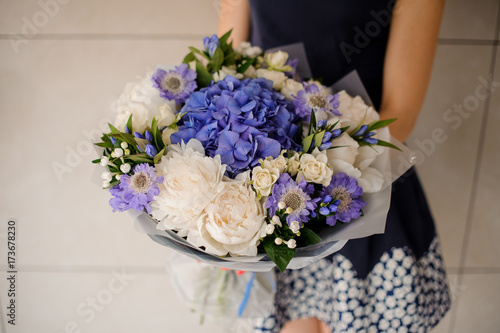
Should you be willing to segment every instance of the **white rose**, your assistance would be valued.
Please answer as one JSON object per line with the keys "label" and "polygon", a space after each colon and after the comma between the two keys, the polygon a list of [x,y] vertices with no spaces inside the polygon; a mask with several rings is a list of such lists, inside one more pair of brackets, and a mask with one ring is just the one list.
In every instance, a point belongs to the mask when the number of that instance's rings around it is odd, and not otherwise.
{"label": "white rose", "polygon": [[234,255],[253,256],[257,255],[257,248],[260,238],[266,236],[266,227],[264,210],[262,204],[256,198],[255,192],[247,185],[248,181],[248,173],[246,173],[246,179],[234,180],[229,180],[222,183],[222,186],[213,199],[205,209],[202,215],[197,222],[198,233],[189,233],[187,240],[197,246],[204,246],[207,252],[213,254],[222,256],[228,254]]}
{"label": "white rose", "polygon": [[168,103],[175,107],[175,102],[167,102],[160,97],[159,90],[154,87],[151,82],[152,71],[149,71],[145,76],[138,81],[127,84],[122,94],[112,105],[112,110],[117,114],[114,122],[114,126],[123,131],[131,114],[132,118],[133,131],[144,132],[151,123],[153,117],[160,114],[160,107]]}
{"label": "white rose", "polygon": [[217,82],[223,80],[226,76],[230,75],[238,79],[243,79],[243,74],[239,73],[237,73],[236,69],[232,66],[233,67],[222,66],[222,68],[217,72],[213,74],[213,78],[215,82]]}
{"label": "white rose", "polygon": [[275,70],[280,70],[284,69],[285,66],[289,56],[288,53],[282,51],[278,51],[276,52],[266,53],[264,56],[265,60],[270,68],[277,69]]}
{"label": "white rose", "polygon": [[176,118],[176,116],[170,105],[166,104],[164,104],[158,107],[158,108],[160,115],[154,117],[157,119],[159,127],[165,127],[169,126],[175,122]]}
{"label": "white rose", "polygon": [[282,89],[281,88],[281,93],[289,100],[293,100],[294,98],[295,97],[292,97],[297,95],[298,91],[303,90],[304,88],[303,84],[292,79],[286,79],[286,80]]}
{"label": "white rose", "polygon": [[279,177],[280,173],[279,169],[275,168],[268,169],[258,166],[252,169],[252,180],[254,188],[263,196],[269,196],[271,191],[272,187]]}
{"label": "white rose", "polygon": [[345,133],[332,141],[332,147],[336,147],[338,148],[328,149],[327,151],[328,161],[331,163],[333,160],[338,159],[342,160],[352,165],[355,163],[356,156],[358,155],[358,149],[359,145],[358,142],[353,139],[346,133]]}
{"label": "white rose", "polygon": [[162,140],[164,144],[168,146],[169,145],[171,144],[171,136],[172,134],[177,132],[178,130],[179,129],[165,128],[162,133]]}
{"label": "white rose", "polygon": [[156,166],[157,175],[165,177],[163,183],[159,185],[160,193],[154,199],[152,203],[152,216],[159,221],[158,229],[177,229],[182,237],[191,229],[196,228],[196,220],[214,197],[222,181],[226,166],[221,164],[220,155],[213,158],[205,156],[201,143],[194,139],[180,147],[176,145],[169,146],[169,151]]}
{"label": "white rose", "polygon": [[273,83],[273,87],[274,89],[279,91],[282,89],[285,82],[287,78],[285,74],[283,72],[275,71],[264,69],[259,69],[255,72],[257,77],[262,77],[266,79],[271,80]]}
{"label": "white rose", "polygon": [[299,157],[301,156],[297,153],[296,153],[290,158],[288,158],[287,165],[287,171],[291,176],[295,176],[298,172],[300,168],[300,162]]}
{"label": "white rose", "polygon": [[280,174],[284,172],[286,172],[285,171],[287,167],[287,160],[282,154],[275,159],[271,160],[272,164],[273,167],[278,169],[280,173]]}
{"label": "white rose", "polygon": [[300,158],[300,170],[297,176],[297,182],[299,182],[304,178],[308,182],[316,183],[321,184],[324,186],[328,186],[330,184],[333,173],[333,171],[328,165],[328,158],[324,151],[320,151],[316,147],[311,154],[303,154]]}
{"label": "white rose", "polygon": [[256,78],[256,70],[254,66],[252,65],[250,65],[245,71],[243,74],[244,78]]}
{"label": "white rose", "polygon": [[260,47],[256,46],[252,46],[250,42],[242,42],[239,47],[235,48],[235,52],[239,52],[248,57],[252,58],[257,56],[262,53],[262,49]]}
{"label": "white rose", "polygon": [[358,154],[355,161],[354,166],[360,169],[361,170],[363,170],[370,166],[377,156],[382,153],[382,147],[378,147],[374,148],[367,146],[362,146],[358,148]]}
{"label": "white rose", "polygon": [[338,99],[340,103],[339,110],[344,120],[349,120],[351,126],[355,127],[360,124],[365,116],[364,124],[368,124],[374,121],[379,120],[379,114],[373,109],[375,108],[369,106],[364,102],[360,96],[352,97],[344,91],[340,91],[338,94]]}

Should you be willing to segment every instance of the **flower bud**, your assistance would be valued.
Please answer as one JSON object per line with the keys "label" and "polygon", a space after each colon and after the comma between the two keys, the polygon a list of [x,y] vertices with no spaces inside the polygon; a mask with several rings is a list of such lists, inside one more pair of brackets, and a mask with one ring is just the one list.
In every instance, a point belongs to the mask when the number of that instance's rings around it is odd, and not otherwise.
{"label": "flower bud", "polygon": [[285,211],[286,214],[291,214],[293,210],[291,207],[288,207]]}
{"label": "flower bud", "polygon": [[123,150],[120,148],[116,148],[115,147],[114,152],[115,157],[119,157],[123,156]]}
{"label": "flower bud", "polygon": [[287,243],[288,248],[292,249],[296,248],[296,243],[295,239],[290,239]]}
{"label": "flower bud", "polygon": [[281,227],[282,225],[280,218],[276,215],[274,215],[271,220],[273,224],[275,224]]}
{"label": "flower bud", "polygon": [[109,182],[112,178],[112,174],[110,172],[106,171],[102,173],[101,176],[102,179]]}
{"label": "flower bud", "polygon": [[109,162],[109,158],[107,156],[103,156],[100,161],[100,165],[103,166],[107,166],[107,165]]}
{"label": "flower bud", "polygon": [[131,151],[129,149],[125,149],[124,153],[126,157],[127,156],[130,155]]}
{"label": "flower bud", "polygon": [[292,222],[291,222],[290,226],[289,226],[292,232],[296,234],[300,231],[300,225],[298,221],[294,221]]}
{"label": "flower bud", "polygon": [[282,239],[278,237],[275,239],[275,244],[277,245],[281,245],[283,243],[283,239]]}
{"label": "flower bud", "polygon": [[128,148],[128,144],[125,142],[121,142],[120,146],[124,149],[127,149]]}
{"label": "flower bud", "polygon": [[274,233],[275,228],[274,224],[267,224],[266,229],[266,234],[270,235]]}
{"label": "flower bud", "polygon": [[281,200],[278,204],[278,208],[280,209],[284,209],[286,206],[286,204],[282,201]]}
{"label": "flower bud", "polygon": [[127,163],[120,165],[120,171],[121,171],[125,174],[129,172],[130,172],[131,168],[131,165]]}

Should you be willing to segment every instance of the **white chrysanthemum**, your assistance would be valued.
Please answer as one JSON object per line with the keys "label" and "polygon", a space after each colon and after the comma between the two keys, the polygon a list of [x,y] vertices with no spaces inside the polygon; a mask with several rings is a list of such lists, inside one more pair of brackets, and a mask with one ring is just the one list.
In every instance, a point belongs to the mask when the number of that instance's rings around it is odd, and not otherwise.
{"label": "white chrysanthemum", "polygon": [[154,198],[152,205],[152,216],[160,221],[157,228],[178,230],[180,235],[186,235],[188,231],[196,228],[196,221],[216,194],[222,181],[225,170],[225,165],[221,165],[220,155],[213,158],[205,156],[203,147],[199,141],[192,139],[187,144],[180,147],[176,145],[169,146],[169,151],[156,166],[157,176],[164,176],[164,182],[159,184],[160,194]]}
{"label": "white chrysanthemum", "polygon": [[266,236],[266,227],[264,210],[260,201],[256,200],[256,194],[248,184],[249,180],[248,171],[239,175],[236,180],[228,180],[223,182],[221,187],[214,198],[205,209],[202,215],[197,222],[198,232],[189,232],[187,240],[197,246],[205,246],[206,252],[218,255],[227,255],[225,254],[248,256],[255,256],[257,253],[257,248],[260,238]]}
{"label": "white chrysanthemum", "polygon": [[329,149],[327,151],[328,160],[331,164],[333,160],[337,160],[339,159],[344,161],[352,165],[355,163],[356,156],[359,154],[358,150],[359,146],[358,142],[353,139],[345,133],[339,137],[333,140],[332,141],[332,146],[337,148]]}
{"label": "white chrysanthemum", "polygon": [[161,107],[165,113],[167,105],[172,104],[175,111],[175,105],[160,97],[159,90],[154,87],[151,80],[152,72],[149,72],[138,81],[128,83],[120,97],[112,103],[112,110],[117,114],[114,123],[115,127],[123,131],[125,127],[128,119],[132,114],[133,131],[142,132],[151,124],[152,118],[158,115],[160,119],[162,112]]}

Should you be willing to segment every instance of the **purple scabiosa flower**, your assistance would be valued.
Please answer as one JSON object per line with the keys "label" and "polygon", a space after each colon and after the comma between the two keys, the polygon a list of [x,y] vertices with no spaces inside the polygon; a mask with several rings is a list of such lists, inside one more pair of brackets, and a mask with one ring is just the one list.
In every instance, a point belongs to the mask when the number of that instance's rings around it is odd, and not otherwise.
{"label": "purple scabiosa flower", "polygon": [[272,157],[277,158],[283,149],[299,150],[299,146],[295,141],[299,133],[298,122],[299,118],[293,111],[293,106],[283,95],[272,89],[272,82],[263,78],[239,80],[232,76],[226,76],[224,79],[193,93],[186,103],[181,111],[183,115],[178,123],[179,127],[178,131],[171,136],[172,143],[188,142],[192,138],[199,140],[205,149],[206,155],[212,157],[220,154],[222,163],[227,165],[227,176],[232,177],[257,165],[260,158]]}
{"label": "purple scabiosa flower", "polygon": [[322,93],[323,88],[320,89],[316,84],[312,83],[310,84],[305,84],[305,89],[298,92],[293,101],[293,103],[296,109],[296,113],[302,118],[306,118],[311,115],[311,110],[314,110],[314,112],[321,111],[330,112],[338,116],[340,116],[338,109],[340,104],[338,100],[338,94],[332,95],[330,94],[326,95]]}
{"label": "purple scabiosa flower", "polygon": [[294,221],[298,221],[301,227],[303,222],[308,222],[310,218],[310,214],[316,209],[319,198],[311,199],[311,195],[314,191],[314,186],[303,180],[298,184],[294,181],[288,173],[283,173],[278,179],[273,187],[271,195],[267,200],[264,207],[269,210],[269,216],[274,216],[279,209],[280,202],[284,204],[285,209],[291,208],[291,212],[287,215],[286,220],[289,226]]}
{"label": "purple scabiosa flower", "polygon": [[189,69],[187,64],[182,64],[179,66],[175,67],[175,70],[166,71],[162,69],[159,69],[153,74],[152,79],[154,83],[154,86],[160,90],[160,96],[168,100],[174,100],[179,105],[187,100],[193,91],[196,89],[197,85],[195,81],[196,77],[196,71]]}
{"label": "purple scabiosa flower", "polygon": [[214,54],[216,49],[220,44],[218,36],[215,34],[213,34],[212,37],[204,37],[203,40],[203,44],[206,52],[207,51],[209,53],[210,57],[213,57]]}
{"label": "purple scabiosa flower", "polygon": [[[325,187],[319,194],[323,198],[323,202],[332,203],[327,207],[333,215],[326,217],[326,223],[331,226],[335,225],[338,220],[345,223],[360,217],[362,213],[362,209],[366,204],[361,197],[363,190],[358,184],[355,178],[348,176],[344,173],[338,173],[333,176],[329,186]],[[323,214],[320,210],[320,214],[327,215],[325,209],[323,209]]]}
{"label": "purple scabiosa flower", "polygon": [[118,211],[122,212],[129,209],[134,209],[140,211],[146,210],[149,214],[151,211],[150,203],[159,192],[158,184],[163,182],[163,176],[156,176],[155,168],[150,166],[146,163],[135,165],[132,176],[126,175],[121,176],[119,184],[110,189],[110,193],[114,196],[109,202],[114,212]]}
{"label": "purple scabiosa flower", "polygon": [[287,72],[284,74],[291,78],[294,78],[296,73],[297,68],[299,61],[297,58],[290,59],[289,57],[285,65],[289,66],[293,69],[291,71]]}

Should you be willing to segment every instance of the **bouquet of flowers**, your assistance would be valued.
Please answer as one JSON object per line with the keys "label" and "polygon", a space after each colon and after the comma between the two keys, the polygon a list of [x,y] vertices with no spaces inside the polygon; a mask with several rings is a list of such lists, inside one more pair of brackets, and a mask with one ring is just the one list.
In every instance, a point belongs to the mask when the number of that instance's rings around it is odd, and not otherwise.
{"label": "bouquet of flowers", "polygon": [[[228,42],[230,32],[221,37],[204,37],[202,50],[191,47],[182,64],[174,67],[159,67],[136,83],[129,84],[114,106],[117,115],[115,123],[96,145],[102,148],[102,157],[92,161],[108,168],[102,175],[104,188],[110,190],[112,211],[134,210],[138,219],[155,226],[147,232],[157,241],[160,236],[163,244],[188,253],[201,260],[217,262],[222,267],[232,267],[224,263],[239,262],[251,263],[266,262],[266,270],[275,265],[283,271],[301,249],[315,250],[326,244],[331,251],[321,252],[324,256],[340,248],[345,242],[327,242],[327,237],[348,224],[356,223],[370,203],[367,196],[381,192],[387,181],[384,170],[377,168],[377,161],[386,151],[385,147],[399,148],[389,142],[387,130],[383,128],[394,120],[379,120],[377,112],[359,97],[352,97],[344,91],[334,92],[317,81],[300,75],[300,63],[281,50],[265,53],[258,47],[245,43],[236,49]],[[387,206],[379,219],[384,224],[389,202],[386,195]]]}

